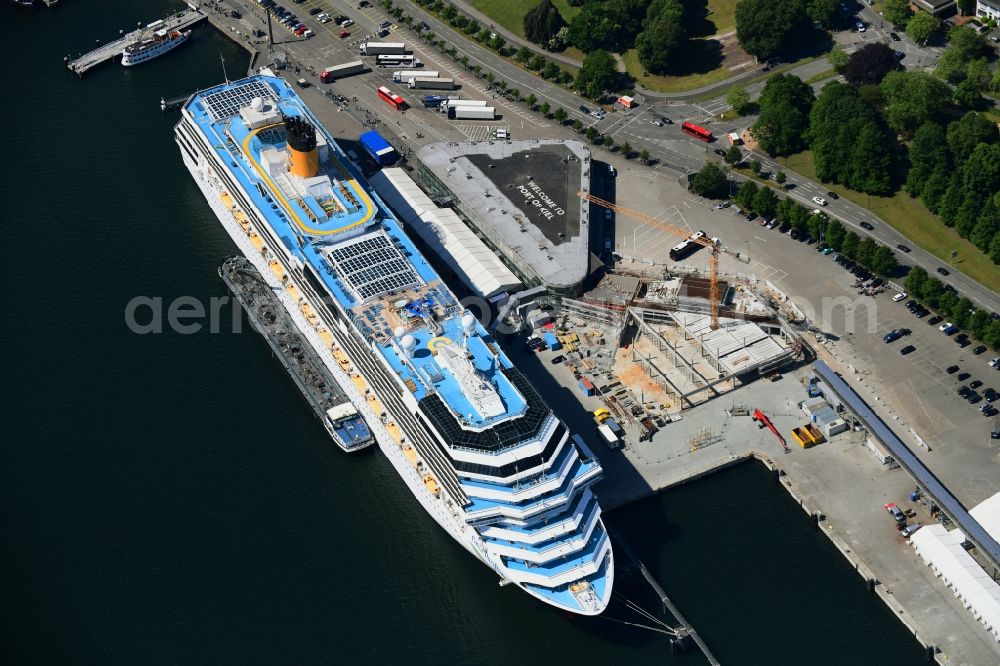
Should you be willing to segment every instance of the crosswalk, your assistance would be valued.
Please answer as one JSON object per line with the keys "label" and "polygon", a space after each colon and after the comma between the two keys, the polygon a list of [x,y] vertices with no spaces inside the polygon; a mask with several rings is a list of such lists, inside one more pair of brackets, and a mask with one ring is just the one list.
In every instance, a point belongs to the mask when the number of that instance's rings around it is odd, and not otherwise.
{"label": "crosswalk", "polygon": [[509,130],[509,126],[505,125],[479,124],[472,125],[464,124],[460,124],[454,126],[472,141],[486,141],[492,139],[495,135],[496,131],[500,129]]}

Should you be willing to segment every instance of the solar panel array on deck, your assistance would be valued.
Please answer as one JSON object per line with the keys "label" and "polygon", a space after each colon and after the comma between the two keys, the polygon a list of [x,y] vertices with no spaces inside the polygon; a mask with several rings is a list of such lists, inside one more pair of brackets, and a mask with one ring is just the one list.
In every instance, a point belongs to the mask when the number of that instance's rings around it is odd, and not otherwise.
{"label": "solar panel array on deck", "polygon": [[202,101],[213,120],[218,121],[237,115],[241,109],[249,106],[252,99],[258,97],[274,101],[274,93],[270,87],[262,81],[256,80],[250,80],[244,83],[231,88],[210,93],[202,96]]}
{"label": "solar panel array on deck", "polygon": [[363,301],[390,292],[414,287],[419,284],[419,280],[412,266],[385,234],[377,233],[356,238],[332,248],[329,253],[338,273]]}

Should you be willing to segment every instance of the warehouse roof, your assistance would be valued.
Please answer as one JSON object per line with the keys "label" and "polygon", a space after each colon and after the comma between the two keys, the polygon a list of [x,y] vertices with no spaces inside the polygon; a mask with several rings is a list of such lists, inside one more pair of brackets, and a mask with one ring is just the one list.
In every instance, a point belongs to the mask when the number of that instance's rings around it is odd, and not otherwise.
{"label": "warehouse roof", "polygon": [[382,199],[393,209],[408,228],[414,230],[435,253],[444,258],[453,260],[451,267],[462,280],[475,292],[486,299],[504,292],[512,292],[521,289],[521,283],[517,278],[485,243],[469,229],[454,211],[448,208],[439,208],[401,168],[388,168],[376,173],[370,181]]}

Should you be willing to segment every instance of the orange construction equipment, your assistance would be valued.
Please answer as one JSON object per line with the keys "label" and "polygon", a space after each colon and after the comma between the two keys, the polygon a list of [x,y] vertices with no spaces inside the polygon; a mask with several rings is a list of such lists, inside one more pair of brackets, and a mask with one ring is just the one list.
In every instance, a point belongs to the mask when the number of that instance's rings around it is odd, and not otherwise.
{"label": "orange construction equipment", "polygon": [[764,426],[768,427],[777,438],[786,454],[789,450],[783,437],[777,430],[764,413],[759,409],[755,409],[752,415],[753,420],[760,422]]}
{"label": "orange construction equipment", "polygon": [[[709,297],[711,312],[711,330],[718,329],[719,306],[718,279],[718,253],[723,252],[737,258],[741,258],[738,252],[729,250],[716,241],[706,237],[691,237],[690,241],[711,249],[710,264],[710,290]],[[665,230],[676,235],[687,238],[691,235],[689,231],[659,220],[651,216],[610,202],[585,192],[579,191],[577,195],[593,204],[600,206],[645,223]]]}

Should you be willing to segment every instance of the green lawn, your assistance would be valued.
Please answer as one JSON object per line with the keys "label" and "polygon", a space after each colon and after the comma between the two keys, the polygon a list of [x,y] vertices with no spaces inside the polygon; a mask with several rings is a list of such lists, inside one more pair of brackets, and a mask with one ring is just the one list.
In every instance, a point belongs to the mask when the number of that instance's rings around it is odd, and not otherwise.
{"label": "green lawn", "polygon": [[670,76],[644,75],[645,69],[639,61],[638,55],[635,49],[630,49],[623,57],[628,73],[640,84],[647,89],[660,92],[682,92],[727,79],[732,76],[732,72],[726,67],[717,67],[708,71],[691,73],[681,76]]}
{"label": "green lawn", "polygon": [[715,34],[723,34],[735,30],[735,7],[738,0],[708,0],[707,5],[708,14],[707,18],[715,27]]}
{"label": "green lawn", "polygon": [[[490,17],[506,29],[524,39],[523,16],[533,7],[537,4],[537,0],[470,0],[470,4],[485,15]],[[567,0],[553,0],[553,4],[557,9],[567,24],[579,13],[580,8],[570,6]],[[562,53],[567,56],[582,61],[585,56],[583,52],[571,46]]]}
{"label": "green lawn", "polygon": [[[891,197],[868,196],[834,184],[824,184],[827,188],[854,203],[868,209],[902,233],[911,241],[941,259],[944,265],[952,265],[993,291],[1000,290],[1000,268],[974,245],[958,236],[954,230],[945,226],[937,217],[928,211],[918,199],[911,198],[903,191]],[[787,168],[816,181],[813,155],[809,150],[787,158]],[[951,252],[957,250],[958,258],[954,261],[950,260]]]}
{"label": "green lawn", "polygon": [[804,83],[809,84],[817,83],[834,77],[838,74],[834,68],[830,68],[820,72],[805,80]]}

